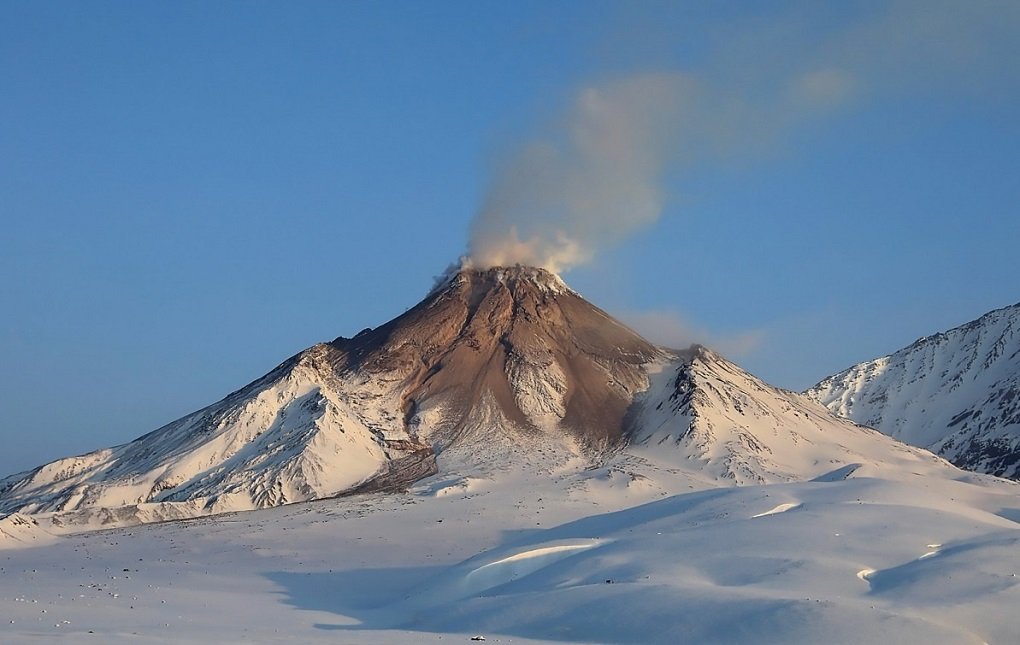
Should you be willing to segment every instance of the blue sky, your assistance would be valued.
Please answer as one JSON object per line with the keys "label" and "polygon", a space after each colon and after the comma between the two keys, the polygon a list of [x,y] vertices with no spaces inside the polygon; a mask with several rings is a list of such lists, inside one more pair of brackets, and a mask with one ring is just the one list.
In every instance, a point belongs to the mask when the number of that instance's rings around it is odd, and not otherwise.
{"label": "blue sky", "polygon": [[[418,301],[445,266],[466,251],[471,225],[503,161],[524,141],[553,135],[581,91],[642,74],[683,74],[713,95],[702,114],[745,114],[716,121],[711,151],[685,150],[664,162],[655,184],[665,198],[656,218],[612,239],[600,239],[593,262],[568,270],[563,277],[591,300],[661,340],[698,340],[717,345],[743,366],[779,386],[800,389],[837,370],[1019,300],[1020,169],[1020,14],[1015,3],[714,3],[491,2],[469,3],[3,3],[0,42],[0,299],[1,474],[31,467],[45,460],[126,441],[222,397],[306,346],[382,323]],[[838,81],[794,110],[777,98],[791,82],[806,78]]]}

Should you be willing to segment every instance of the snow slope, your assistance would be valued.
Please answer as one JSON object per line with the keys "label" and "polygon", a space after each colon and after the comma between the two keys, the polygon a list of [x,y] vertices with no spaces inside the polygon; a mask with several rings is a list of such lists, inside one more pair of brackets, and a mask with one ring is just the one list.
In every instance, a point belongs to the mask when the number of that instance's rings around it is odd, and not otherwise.
{"label": "snow slope", "polygon": [[[1019,534],[1016,524],[991,513],[951,504],[932,491],[875,479],[714,490],[673,497],[625,510],[588,517],[501,546],[442,571],[395,605],[395,626],[441,632],[464,630],[583,642],[675,643],[680,642],[815,642],[1005,642],[1015,636],[1016,620],[1010,617],[1010,604],[1020,598],[1017,582]],[[790,499],[784,513],[764,511],[778,499]],[[982,494],[961,484],[953,492],[978,498]]]}
{"label": "snow slope", "polygon": [[824,380],[805,393],[833,412],[879,430],[901,441],[932,450],[964,468],[1016,479],[1020,478],[1020,308],[1019,304],[993,311],[970,323],[920,340],[890,355],[859,364]]}
{"label": "snow slope", "polygon": [[15,513],[0,518],[0,550],[47,544],[57,540],[56,536],[43,529],[36,520],[30,517]]}
{"label": "snow slope", "polygon": [[535,452],[518,448],[524,444],[558,452],[567,460],[582,456],[593,458],[621,440],[623,418],[634,397],[648,386],[643,366],[663,352],[579,297],[557,277],[540,269],[518,267],[475,271],[466,269],[446,277],[421,303],[382,327],[313,347],[293,357],[262,378],[216,403],[127,444],[61,460],[0,480],[0,512],[61,514],[63,525],[112,525],[183,518],[221,512],[253,509],[368,490],[397,490],[435,471],[435,451],[455,449],[474,460],[501,444],[500,460]]}
{"label": "snow slope", "polygon": [[904,445],[873,430],[833,416],[822,407],[800,395],[772,387],[706,348],[696,346],[653,376],[651,389],[634,410],[632,440],[625,452],[696,469],[717,480],[741,485],[805,480],[820,477],[842,477],[860,468],[862,473],[897,478],[921,473],[939,476],[949,464],[929,453]]}
{"label": "snow slope", "polygon": [[397,404],[390,393],[347,380],[340,387],[325,363],[331,350],[321,344],[289,360],[266,376],[213,405],[124,445],[58,461],[0,481],[0,509],[31,514],[58,513],[82,516],[105,523],[156,521],[216,512],[252,509],[334,495],[387,473],[389,465],[400,459],[421,457],[426,466],[418,475],[432,473],[431,451],[389,424]]}

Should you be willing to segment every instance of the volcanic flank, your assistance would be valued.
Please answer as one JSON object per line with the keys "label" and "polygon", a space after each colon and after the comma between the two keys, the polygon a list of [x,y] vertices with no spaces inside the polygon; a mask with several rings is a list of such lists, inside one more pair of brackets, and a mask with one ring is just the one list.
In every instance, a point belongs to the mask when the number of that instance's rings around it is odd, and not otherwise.
{"label": "volcanic flank", "polygon": [[654,346],[582,298],[551,273],[536,267],[463,269],[444,276],[422,302],[385,325],[304,350],[259,379],[214,404],[123,445],[64,459],[0,480],[0,514],[17,512],[50,518],[49,528],[70,531],[72,526],[126,524],[258,508],[360,492],[400,490],[439,471],[491,478],[495,470],[517,468],[533,473],[582,473],[591,467],[615,469],[632,479],[645,477],[634,471],[659,461],[658,472],[686,473],[704,485],[789,481],[871,466],[891,466],[890,473],[910,472],[925,464],[949,467],[933,456],[829,414],[823,407],[792,393],[773,388],[700,346],[683,352]]}
{"label": "volcanic flank", "polygon": [[[495,414],[501,431],[548,432],[562,431],[575,437],[584,449],[599,450],[619,442],[623,436],[623,418],[635,395],[647,387],[644,366],[663,352],[583,299],[554,275],[540,268],[519,267],[459,271],[445,280],[418,306],[380,328],[365,331],[352,339],[340,338],[330,344],[336,372],[355,372],[401,379],[403,392],[401,408],[407,432],[427,438],[436,450],[470,440],[473,432],[491,433],[491,428],[480,429],[478,414],[482,410],[490,427]],[[435,423],[423,423],[435,411]]]}

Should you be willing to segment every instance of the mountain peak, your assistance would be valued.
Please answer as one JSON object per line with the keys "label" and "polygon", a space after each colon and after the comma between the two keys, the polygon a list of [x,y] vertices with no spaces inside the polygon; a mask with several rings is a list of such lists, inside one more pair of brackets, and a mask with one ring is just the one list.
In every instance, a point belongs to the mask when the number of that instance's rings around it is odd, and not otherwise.
{"label": "mountain peak", "polygon": [[[522,432],[577,440],[582,447],[598,447],[616,443],[623,437],[623,417],[634,396],[648,385],[643,366],[662,355],[660,350],[571,290],[558,276],[542,268],[521,265],[477,269],[466,265],[448,271],[421,303],[383,326],[334,343],[344,368],[400,380],[404,388],[404,417],[440,451],[469,437],[513,436]],[[429,415],[440,408],[443,414]]]}
{"label": "mountain peak", "polygon": [[509,288],[513,292],[523,288],[537,289],[540,293],[553,294],[574,293],[558,275],[543,268],[524,265],[498,266],[486,268],[475,268],[467,261],[463,261],[459,264],[451,265],[441,276],[437,277],[432,293],[461,285],[470,285],[474,290],[485,291],[501,286]]}
{"label": "mountain peak", "polygon": [[878,429],[902,441],[931,450],[962,467],[1020,480],[1020,303],[989,312],[977,319],[949,330],[924,337],[891,354],[855,365],[818,383],[806,393],[836,414]]}

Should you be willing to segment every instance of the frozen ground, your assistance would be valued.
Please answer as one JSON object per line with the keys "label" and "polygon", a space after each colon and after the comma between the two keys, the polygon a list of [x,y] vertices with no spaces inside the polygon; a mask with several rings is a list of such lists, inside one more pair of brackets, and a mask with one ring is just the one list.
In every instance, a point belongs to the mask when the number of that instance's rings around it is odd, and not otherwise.
{"label": "frozen ground", "polygon": [[64,536],[50,543],[21,539],[0,550],[0,643],[43,642],[63,636],[78,642],[318,642],[341,643],[465,642],[479,634],[491,642],[796,642],[1015,643],[1020,632],[1020,542],[1020,485],[955,471],[878,480],[846,468],[812,482],[707,489],[674,473],[651,470],[643,477],[608,468],[569,474],[503,472],[494,477],[437,476],[416,486],[410,494],[325,500],[265,510]]}

